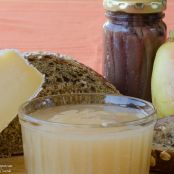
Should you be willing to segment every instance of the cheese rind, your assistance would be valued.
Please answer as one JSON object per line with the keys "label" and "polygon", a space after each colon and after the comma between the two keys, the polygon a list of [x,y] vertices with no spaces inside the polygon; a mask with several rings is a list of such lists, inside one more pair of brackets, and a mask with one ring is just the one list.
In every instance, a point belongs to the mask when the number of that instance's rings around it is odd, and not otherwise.
{"label": "cheese rind", "polygon": [[4,50],[0,51],[0,132],[7,127],[10,122],[14,119],[17,114],[19,108],[21,104],[34,97],[41,91],[43,82],[44,84],[44,75],[42,74],[36,69],[31,65],[28,62],[18,51],[14,50]]}

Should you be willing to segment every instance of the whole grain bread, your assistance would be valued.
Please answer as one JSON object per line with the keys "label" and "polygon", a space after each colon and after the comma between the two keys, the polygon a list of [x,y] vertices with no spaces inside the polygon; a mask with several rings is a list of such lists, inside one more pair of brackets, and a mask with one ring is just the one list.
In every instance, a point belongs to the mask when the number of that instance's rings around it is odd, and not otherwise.
{"label": "whole grain bread", "polygon": [[155,172],[159,172],[164,174],[174,174],[174,116],[170,116],[158,120],[156,125],[155,127],[154,136],[152,153],[151,160],[151,171]]}
{"label": "whole grain bread", "polygon": [[[62,55],[57,53],[43,52],[33,52],[29,53],[25,53],[24,56],[27,60],[43,74],[45,74],[45,82],[42,87],[44,87],[37,97],[41,97],[43,96],[59,94],[68,93],[112,93],[119,94],[115,87],[109,83],[100,75],[96,72],[90,68],[78,62],[67,56]],[[23,153],[21,133],[21,129],[17,115],[12,122],[0,133],[0,157],[8,157],[14,155],[19,155]]]}

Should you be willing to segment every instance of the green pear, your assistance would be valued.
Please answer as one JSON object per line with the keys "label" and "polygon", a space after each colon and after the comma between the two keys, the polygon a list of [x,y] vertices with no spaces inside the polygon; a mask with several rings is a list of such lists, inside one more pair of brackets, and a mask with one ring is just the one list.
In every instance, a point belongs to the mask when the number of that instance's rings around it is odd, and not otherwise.
{"label": "green pear", "polygon": [[174,115],[174,29],[170,34],[170,36],[166,43],[165,43],[158,49],[154,63],[153,71],[152,76],[151,91],[152,89],[152,101],[157,111],[158,118],[159,117],[163,117],[171,115]]}

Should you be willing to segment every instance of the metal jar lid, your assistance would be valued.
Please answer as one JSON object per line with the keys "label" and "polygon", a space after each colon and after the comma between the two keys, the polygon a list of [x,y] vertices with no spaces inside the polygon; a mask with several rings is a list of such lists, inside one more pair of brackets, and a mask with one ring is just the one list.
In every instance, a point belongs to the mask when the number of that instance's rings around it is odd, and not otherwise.
{"label": "metal jar lid", "polygon": [[167,0],[103,0],[103,5],[105,10],[116,12],[136,13],[156,13],[161,12],[165,10],[167,5]]}

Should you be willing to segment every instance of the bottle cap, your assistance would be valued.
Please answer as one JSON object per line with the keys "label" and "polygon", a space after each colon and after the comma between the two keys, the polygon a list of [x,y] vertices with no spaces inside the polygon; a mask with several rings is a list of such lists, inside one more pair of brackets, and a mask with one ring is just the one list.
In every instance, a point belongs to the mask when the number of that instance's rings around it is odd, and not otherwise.
{"label": "bottle cap", "polygon": [[167,5],[167,0],[103,0],[103,5],[105,10],[116,12],[136,13],[156,13],[161,12],[165,10]]}

